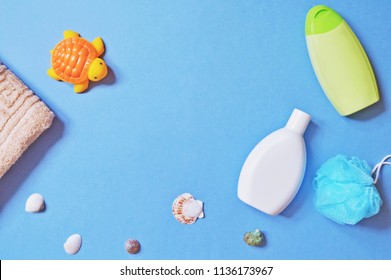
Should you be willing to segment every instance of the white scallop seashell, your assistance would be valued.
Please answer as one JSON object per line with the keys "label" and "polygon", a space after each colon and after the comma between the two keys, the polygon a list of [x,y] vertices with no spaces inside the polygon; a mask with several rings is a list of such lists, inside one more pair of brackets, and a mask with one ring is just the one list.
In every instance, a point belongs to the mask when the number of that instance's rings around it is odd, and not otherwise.
{"label": "white scallop seashell", "polygon": [[203,207],[203,202],[199,200],[195,200],[193,196],[188,193],[184,193],[177,197],[174,201],[172,205],[172,211],[175,218],[178,221],[185,224],[192,224],[199,218],[204,218]]}
{"label": "white scallop seashell", "polygon": [[40,194],[39,193],[35,193],[31,195],[30,195],[26,202],[25,207],[25,211],[31,213],[35,213],[39,212],[44,209],[45,205],[44,201],[44,197]]}
{"label": "white scallop seashell", "polygon": [[66,253],[69,254],[76,254],[80,249],[82,241],[81,236],[78,234],[73,234],[68,238],[64,244],[64,248]]}

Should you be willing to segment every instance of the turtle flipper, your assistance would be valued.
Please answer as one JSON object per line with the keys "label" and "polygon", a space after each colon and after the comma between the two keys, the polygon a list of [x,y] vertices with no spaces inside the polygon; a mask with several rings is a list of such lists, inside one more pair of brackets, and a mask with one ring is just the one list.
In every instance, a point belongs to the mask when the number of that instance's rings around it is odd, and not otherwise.
{"label": "turtle flipper", "polygon": [[63,32],[64,36],[64,40],[65,39],[73,37],[80,37],[80,35],[76,32],[71,30],[67,30]]}
{"label": "turtle flipper", "polygon": [[89,82],[89,80],[87,79],[83,82],[78,84],[74,84],[74,92],[79,93],[83,92],[84,91],[88,88]]}
{"label": "turtle flipper", "polygon": [[97,56],[99,57],[103,53],[105,49],[103,41],[101,38],[102,37],[98,37],[94,39],[91,43],[93,45],[97,52]]}
{"label": "turtle flipper", "polygon": [[60,79],[54,71],[54,69],[52,68],[50,68],[47,73],[48,73],[48,75],[52,78],[56,80],[60,80]]}

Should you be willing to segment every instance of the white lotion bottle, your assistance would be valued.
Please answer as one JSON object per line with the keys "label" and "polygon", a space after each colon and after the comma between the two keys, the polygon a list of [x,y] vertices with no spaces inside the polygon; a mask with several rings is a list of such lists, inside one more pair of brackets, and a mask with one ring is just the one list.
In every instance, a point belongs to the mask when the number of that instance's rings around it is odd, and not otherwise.
{"label": "white lotion bottle", "polygon": [[300,187],[305,172],[306,164],[306,149],[303,135],[312,117],[304,112],[295,108],[285,127],[278,130],[270,134],[260,142],[256,146],[248,156],[242,168],[239,179],[238,186],[238,195],[239,199],[257,209],[270,215],[277,215],[285,209],[293,199]]}

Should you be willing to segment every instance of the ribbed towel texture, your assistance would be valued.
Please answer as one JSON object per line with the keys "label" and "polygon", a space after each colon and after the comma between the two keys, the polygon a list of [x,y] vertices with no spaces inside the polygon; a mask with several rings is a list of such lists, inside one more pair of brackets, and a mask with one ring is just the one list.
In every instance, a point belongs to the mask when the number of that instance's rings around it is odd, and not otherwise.
{"label": "ribbed towel texture", "polygon": [[5,66],[0,63],[0,179],[23,153],[45,130],[51,126],[54,117],[54,113],[20,80]]}

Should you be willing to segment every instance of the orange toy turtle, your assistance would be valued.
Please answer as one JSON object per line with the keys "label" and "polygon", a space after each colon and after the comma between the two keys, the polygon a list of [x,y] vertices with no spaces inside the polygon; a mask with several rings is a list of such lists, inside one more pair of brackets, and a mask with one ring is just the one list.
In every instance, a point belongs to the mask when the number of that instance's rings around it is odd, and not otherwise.
{"label": "orange toy turtle", "polygon": [[104,52],[104,43],[100,37],[95,38],[91,43],[83,38],[81,38],[79,34],[70,30],[64,31],[64,38],[51,52],[52,56],[51,61],[52,67],[48,71],[48,75],[54,79],[63,81],[74,84],[74,91],[78,93],[85,91],[88,88],[89,80],[94,81],[98,81],[104,78],[108,72],[106,64],[99,56]]}

